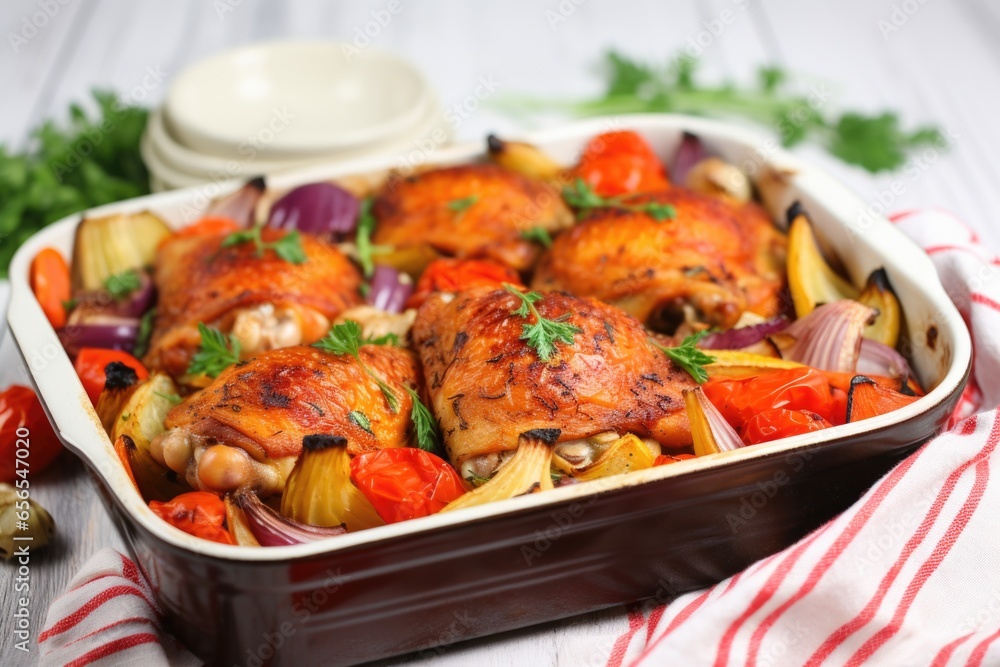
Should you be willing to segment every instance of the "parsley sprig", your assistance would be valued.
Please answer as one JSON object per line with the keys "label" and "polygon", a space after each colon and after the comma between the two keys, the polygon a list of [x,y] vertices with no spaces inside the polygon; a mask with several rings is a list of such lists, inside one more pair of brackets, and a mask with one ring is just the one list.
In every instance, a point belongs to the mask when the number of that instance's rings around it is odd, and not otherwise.
{"label": "parsley sprig", "polygon": [[929,145],[943,150],[948,145],[938,128],[927,126],[906,131],[897,113],[888,110],[872,114],[850,111],[834,113],[829,102],[830,93],[822,86],[814,86],[810,91],[795,85],[787,71],[776,67],[759,67],[756,85],[742,86],[725,81],[715,85],[706,84],[696,78],[698,61],[683,54],[669,59],[662,65],[637,62],[615,51],[608,51],[602,64],[606,86],[604,94],[596,99],[572,102],[516,98],[508,98],[506,105],[512,112],[561,110],[581,116],[666,112],[723,117],[743,117],[772,128],[784,146],[790,147],[808,140],[820,145],[846,163],[857,165],[873,173],[896,170],[904,166],[911,154]]}
{"label": "parsley sprig", "polygon": [[229,247],[251,242],[256,246],[257,256],[261,257],[268,250],[272,250],[283,260],[293,264],[301,264],[308,260],[302,247],[300,233],[296,230],[289,232],[274,242],[265,242],[262,238],[263,225],[256,225],[250,229],[233,232],[222,241],[221,247]]}
{"label": "parsley sprig", "polygon": [[141,287],[141,279],[136,270],[131,269],[115,274],[111,275],[105,280],[104,285],[105,290],[116,300],[121,300]]}
{"label": "parsley sprig", "polygon": [[[397,395],[388,384],[360,359],[360,347],[367,344],[384,345],[398,345],[398,337],[391,334],[376,338],[363,338],[361,326],[352,319],[334,326],[326,336],[311,346],[336,355],[349,355],[354,357],[365,371],[376,383],[394,414],[399,410],[399,401]],[[410,416],[413,423],[418,446],[428,451],[435,451],[439,438],[439,429],[436,421],[417,393],[409,387],[403,387],[411,399],[412,406]],[[368,418],[358,411],[351,411],[349,418],[363,428],[370,431]],[[364,417],[363,424],[359,421],[358,415]]]}
{"label": "parsley sprig", "polygon": [[214,378],[231,365],[240,361],[241,343],[232,333],[227,336],[218,330],[207,326],[199,321],[198,327],[201,338],[201,343],[198,351],[192,359],[187,370],[187,375],[198,375],[202,374]]}
{"label": "parsley sprig", "polygon": [[548,361],[556,353],[556,343],[571,345],[576,334],[581,333],[581,329],[565,321],[569,316],[569,312],[553,320],[542,317],[534,304],[543,298],[538,292],[523,292],[515,286],[508,283],[503,283],[504,289],[519,298],[522,304],[510,313],[525,318],[533,317],[535,322],[523,324],[521,339],[525,341],[530,347],[534,348],[542,361]]}
{"label": "parsley sprig", "polygon": [[608,208],[645,213],[658,222],[673,219],[677,213],[672,205],[654,201],[644,202],[628,202],[632,195],[624,195],[609,197],[602,196],[596,193],[583,179],[578,177],[571,186],[564,186],[562,194],[565,201],[576,210],[578,219],[594,209]]}
{"label": "parsley sprig", "polygon": [[459,222],[463,217],[466,211],[467,210],[478,202],[480,198],[479,194],[475,194],[464,198],[452,200],[447,204],[447,208],[455,213],[454,221]]}
{"label": "parsley sprig", "polygon": [[520,237],[525,240],[532,242],[536,242],[546,248],[551,248],[553,241],[551,236],[549,233],[544,227],[538,226],[520,232]]}
{"label": "parsley sprig", "polygon": [[653,338],[649,338],[649,342],[689,374],[699,384],[704,383],[709,378],[704,366],[716,362],[715,358],[703,352],[695,345],[709,332],[705,330],[688,336],[683,340],[680,346],[674,347],[667,347],[660,344]]}
{"label": "parsley sprig", "polygon": [[357,225],[355,243],[356,250],[363,272],[364,278],[371,278],[374,272],[374,247],[371,240],[377,222],[372,212],[373,198],[367,197],[361,201]]}

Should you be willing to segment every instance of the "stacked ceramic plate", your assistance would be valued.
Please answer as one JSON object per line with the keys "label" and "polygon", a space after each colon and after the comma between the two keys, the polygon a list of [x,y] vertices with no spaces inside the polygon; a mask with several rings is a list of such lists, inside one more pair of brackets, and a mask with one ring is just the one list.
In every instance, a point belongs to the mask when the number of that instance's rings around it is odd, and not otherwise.
{"label": "stacked ceramic plate", "polygon": [[436,96],[416,69],[397,57],[368,48],[360,50],[353,45],[324,42],[275,42],[249,46],[210,58],[181,73],[170,88],[164,106],[151,114],[141,147],[154,192],[278,172],[320,162],[328,163],[364,155],[406,155],[449,142],[451,134]]}

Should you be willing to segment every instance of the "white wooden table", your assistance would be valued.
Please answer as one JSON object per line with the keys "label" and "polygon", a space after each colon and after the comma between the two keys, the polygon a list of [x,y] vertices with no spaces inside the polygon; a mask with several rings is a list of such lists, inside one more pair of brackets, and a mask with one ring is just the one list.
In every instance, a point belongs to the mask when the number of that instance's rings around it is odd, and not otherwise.
{"label": "white wooden table", "polygon": [[[794,0],[722,0],[658,2],[635,0],[498,0],[489,3],[434,0],[408,3],[383,26],[374,27],[390,1],[356,2],[233,0],[5,0],[0,10],[4,44],[0,45],[0,142],[20,147],[33,127],[47,117],[64,118],[69,102],[84,100],[94,86],[129,92],[141,103],[154,106],[163,98],[172,76],[191,63],[212,54],[251,41],[293,37],[353,41],[368,28],[372,46],[405,55],[424,71],[448,107],[466,100],[483,76],[498,82],[498,92],[574,97],[598,94],[601,84],[592,69],[605,49],[613,47],[635,57],[662,61],[692,43],[702,43],[702,71],[707,80],[727,78],[749,82],[759,64],[772,62],[833,89],[832,106],[873,111],[885,108],[899,110],[907,126],[931,122],[941,125],[954,143],[947,155],[916,161],[897,174],[874,177],[806,146],[799,151],[833,171],[866,199],[892,210],[934,206],[950,209],[975,228],[989,245],[1000,249],[1000,225],[993,221],[1000,208],[1000,172],[992,152],[1000,152],[1000,44],[1000,5],[993,0],[842,0],[807,3]],[[36,478],[34,497],[51,511],[59,528],[55,545],[32,561],[32,624],[37,634],[49,602],[94,551],[103,546],[124,547],[81,464],[66,454],[58,467]],[[519,648],[540,643],[551,648],[552,664],[557,664],[562,631],[573,620],[504,636],[502,651],[489,650],[502,640],[488,639],[449,649],[435,664],[518,664]],[[13,608],[12,571],[0,566],[0,664],[34,663],[34,657],[12,652],[6,610]],[[459,139],[480,139],[488,131],[517,131],[518,123],[482,106],[456,128]],[[10,335],[0,341],[0,386],[21,378],[22,370],[12,365]],[[146,90],[136,88],[150,71],[164,73],[163,81]]]}

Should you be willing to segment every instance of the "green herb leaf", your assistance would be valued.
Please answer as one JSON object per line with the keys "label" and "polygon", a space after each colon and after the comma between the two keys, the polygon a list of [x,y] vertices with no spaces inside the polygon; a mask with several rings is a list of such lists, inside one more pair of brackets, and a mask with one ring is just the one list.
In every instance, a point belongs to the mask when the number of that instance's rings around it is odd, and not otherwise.
{"label": "green herb leaf", "polygon": [[390,386],[383,380],[366,364],[360,359],[360,346],[370,343],[362,338],[362,328],[356,321],[348,320],[334,326],[324,338],[312,344],[312,346],[335,355],[349,355],[354,357],[365,372],[373,379],[385,398],[392,413],[398,412],[399,406],[398,398]]}
{"label": "green herb leaf", "polygon": [[0,145],[0,279],[6,278],[9,261],[19,246],[35,232],[51,222],[88,208],[149,193],[148,175],[139,153],[140,139],[146,124],[147,112],[140,108],[124,105],[110,92],[93,91],[99,112],[91,118],[74,104],[64,126],[60,127],[49,120],[35,130],[25,152],[10,152]]}
{"label": "green herb leaf", "polygon": [[198,351],[194,356],[187,370],[187,375],[197,375],[204,374],[210,377],[214,378],[231,365],[239,362],[241,346],[239,340],[231,334],[227,337],[216,329],[208,327],[203,323],[199,322],[198,328],[201,336],[201,344]]}
{"label": "green herb leaf", "polygon": [[553,242],[549,232],[543,227],[537,226],[530,229],[521,231],[520,235],[522,239],[533,242],[536,242],[546,248],[550,248]]}
{"label": "green herb leaf", "polygon": [[120,273],[111,275],[105,280],[104,285],[105,290],[116,300],[121,300],[141,287],[141,278],[135,270],[127,270]]}
{"label": "green herb leaf", "polygon": [[672,205],[655,201],[631,203],[627,200],[633,195],[624,195],[612,197],[605,197],[598,194],[579,176],[572,185],[563,187],[563,199],[572,207],[576,209],[578,219],[594,209],[608,208],[646,213],[658,222],[675,218],[676,212]]}
{"label": "green herb leaf", "polygon": [[373,433],[369,419],[363,412],[356,410],[348,412],[348,420],[369,433]]}
{"label": "green herb leaf", "polygon": [[300,233],[295,229],[273,242],[264,242],[262,238],[262,226],[258,225],[246,230],[240,230],[231,233],[224,238],[221,244],[223,248],[252,242],[256,247],[256,253],[258,257],[263,256],[267,250],[273,250],[279,258],[293,264],[301,264],[307,261],[307,257],[302,247]]}
{"label": "green herb leaf", "polygon": [[648,339],[652,345],[663,352],[670,359],[688,373],[699,384],[704,383],[709,378],[704,366],[715,362],[717,360],[696,347],[697,342],[707,335],[709,331],[705,330],[686,337],[678,347],[666,347],[659,344],[654,338]]}
{"label": "green herb leaf", "polygon": [[465,479],[468,482],[474,487],[478,487],[490,481],[490,478],[484,477],[476,474],[471,471]]}
{"label": "green herb leaf", "polygon": [[414,430],[418,448],[432,452],[437,451],[440,440],[440,434],[439,425],[430,411],[423,403],[416,391],[407,386],[406,391],[410,395],[412,403],[411,414],[411,419],[414,425]]}
{"label": "green herb leaf", "polygon": [[402,345],[398,335],[394,333],[388,333],[381,336],[375,337],[370,336],[364,339],[363,344],[378,345],[398,347],[402,347]]}
{"label": "green herb leaf", "polygon": [[661,112],[746,118],[773,129],[784,146],[789,147],[808,140],[821,146],[845,162],[857,165],[873,173],[901,168],[915,151],[928,145],[943,149],[948,146],[936,128],[922,128],[909,132],[903,128],[897,113],[890,111],[870,115],[852,111],[837,113],[823,111],[826,100],[813,93],[803,92],[786,70],[776,67],[760,67],[756,85],[740,86],[730,82],[711,85],[700,82],[697,76],[697,61],[685,55],[671,58],[666,66],[637,62],[615,51],[606,54],[603,64],[606,84],[604,95],[595,99],[577,102],[519,99],[511,100],[510,109],[522,112],[526,109],[545,110],[560,108],[582,116]]}
{"label": "green herb leaf", "polygon": [[447,206],[450,210],[459,213],[463,212],[478,202],[480,198],[479,194],[476,194],[463,198],[450,201]]}
{"label": "green herb leaf", "polygon": [[369,197],[361,200],[357,226],[355,244],[358,257],[365,278],[371,278],[374,272],[373,249],[371,238],[376,226],[376,220],[372,212],[373,198]]}
{"label": "green herb leaf", "polygon": [[154,395],[167,400],[174,405],[180,404],[183,400],[179,395],[175,394],[170,394],[162,393],[158,391],[153,391]]}
{"label": "green herb leaf", "polygon": [[504,283],[504,289],[518,297],[521,301],[521,305],[510,313],[527,318],[533,315],[535,323],[527,323],[523,325],[521,339],[534,349],[542,361],[548,361],[556,353],[556,343],[571,345],[576,334],[581,333],[581,329],[564,321],[569,317],[569,313],[555,320],[546,319],[541,316],[534,304],[543,298],[541,294],[534,292],[525,293],[516,287],[508,283]]}
{"label": "green herb leaf", "polygon": [[157,309],[154,307],[143,314],[140,321],[136,339],[133,350],[133,355],[137,358],[142,358],[148,350],[151,336],[156,315]]}

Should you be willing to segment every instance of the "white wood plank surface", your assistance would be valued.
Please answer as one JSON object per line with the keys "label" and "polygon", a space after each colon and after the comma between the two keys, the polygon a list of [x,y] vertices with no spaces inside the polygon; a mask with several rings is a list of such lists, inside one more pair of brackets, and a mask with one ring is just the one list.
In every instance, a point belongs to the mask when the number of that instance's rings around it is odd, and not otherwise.
{"label": "white wood plank surface", "polygon": [[[663,61],[681,49],[726,12],[731,19],[701,52],[704,76],[750,82],[758,65],[773,62],[834,90],[833,108],[898,109],[907,125],[937,123],[955,136],[952,149],[909,176],[903,173],[873,177],[808,146],[796,149],[838,175],[867,200],[875,203],[897,181],[905,187],[888,208],[943,207],[961,216],[994,248],[1000,248],[1000,227],[993,221],[1000,206],[1000,172],[993,152],[1000,152],[1000,126],[995,119],[1000,105],[1000,6],[993,0],[848,0],[812,2],[789,0],[624,1],[596,0],[491,1],[427,0],[410,3],[370,40],[373,47],[393,51],[413,61],[437,88],[446,107],[463,101],[482,77],[494,77],[502,94],[584,97],[601,91],[593,69],[605,49],[613,47],[635,57]],[[31,128],[49,116],[64,117],[69,102],[84,100],[94,86],[129,92],[150,69],[166,73],[166,80],[146,92],[145,104],[156,105],[164,97],[171,77],[200,58],[249,42],[287,37],[352,40],[388,1],[357,2],[233,0],[231,11],[217,11],[222,2],[199,0],[6,0],[0,9],[5,44],[0,45],[0,143],[23,146]],[[82,466],[67,455],[56,469],[37,477],[35,498],[50,509],[60,529],[56,545],[33,561],[32,622],[37,633],[51,598],[63,588],[85,559],[101,546],[121,547],[121,541]],[[566,627],[586,620],[577,619],[450,648],[434,664],[522,664],[531,647],[546,646],[556,666]],[[519,121],[482,107],[457,129],[459,139],[480,139],[486,131],[517,131]],[[33,663],[34,659],[10,651],[8,621],[12,592],[7,573],[0,577],[0,664]],[[13,47],[10,34],[18,35],[46,5],[59,8],[26,42]],[[0,380],[4,385],[21,372],[11,364],[11,340],[0,340]],[[894,7],[919,8],[891,33],[883,34],[879,21],[892,22]],[[595,646],[610,644],[611,638],[594,637]],[[568,7],[563,21],[551,20]]]}

